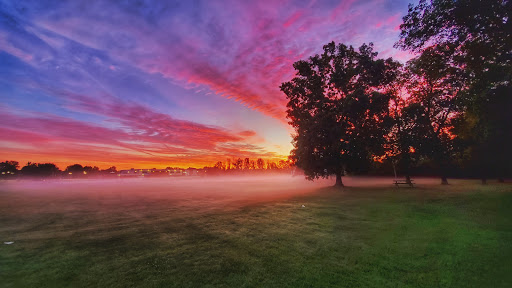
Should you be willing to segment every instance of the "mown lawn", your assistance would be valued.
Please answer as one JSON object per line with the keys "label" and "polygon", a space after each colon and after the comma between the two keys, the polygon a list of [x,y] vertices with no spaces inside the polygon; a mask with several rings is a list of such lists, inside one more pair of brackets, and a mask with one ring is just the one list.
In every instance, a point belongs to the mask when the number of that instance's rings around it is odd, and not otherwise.
{"label": "mown lawn", "polygon": [[[51,195],[33,196],[0,191],[0,287],[7,287],[512,287],[512,186],[508,184],[479,185],[476,181],[453,181],[450,186],[426,185],[415,188],[365,187],[345,188],[342,192],[327,187],[307,196],[241,205],[235,208],[198,211],[167,198],[151,199],[142,198],[100,202],[85,198],[54,199]],[[4,245],[3,241],[15,241],[13,245]]]}

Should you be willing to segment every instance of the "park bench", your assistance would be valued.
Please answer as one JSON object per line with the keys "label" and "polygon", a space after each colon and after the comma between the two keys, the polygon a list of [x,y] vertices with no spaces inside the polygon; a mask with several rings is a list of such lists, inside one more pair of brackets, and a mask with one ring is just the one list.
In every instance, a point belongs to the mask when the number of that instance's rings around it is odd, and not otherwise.
{"label": "park bench", "polygon": [[397,187],[399,187],[399,185],[407,185],[411,187],[414,187],[414,182],[411,180],[409,183],[407,180],[403,179],[404,180],[400,179],[395,179],[394,181],[393,179],[393,184]]}

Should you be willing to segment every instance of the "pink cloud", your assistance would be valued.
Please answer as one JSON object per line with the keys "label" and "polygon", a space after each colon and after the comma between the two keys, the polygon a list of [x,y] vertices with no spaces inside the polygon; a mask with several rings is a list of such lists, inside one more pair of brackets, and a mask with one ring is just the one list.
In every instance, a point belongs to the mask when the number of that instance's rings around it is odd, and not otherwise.
{"label": "pink cloud", "polygon": [[126,129],[130,131],[135,132],[139,140],[161,143],[168,143],[174,145],[197,149],[213,149],[218,143],[243,141],[242,135],[231,132],[220,127],[205,125],[188,121],[176,119],[166,114],[155,112],[149,108],[144,106],[132,103],[122,102],[112,97],[106,95],[100,100],[84,95],[80,95],[72,93],[64,93],[65,98],[69,101],[68,107],[73,110],[97,114],[101,116],[105,116],[118,122]]}
{"label": "pink cloud", "polygon": [[243,131],[237,134],[241,135],[239,136],[250,137],[255,136],[256,134],[256,132],[251,130],[245,130],[247,131]]}
{"label": "pink cloud", "polygon": [[344,1],[341,1],[339,5],[334,9],[332,11],[330,15],[330,19],[331,21],[335,21],[339,18],[341,18],[346,17],[348,13],[347,13],[353,4],[356,0],[348,0]]}
{"label": "pink cloud", "polygon": [[[0,49],[26,63],[15,60],[9,69],[6,93],[15,93],[8,96],[6,104],[26,112],[21,114],[0,111],[0,120],[6,123],[0,130],[6,155],[17,155],[31,161],[52,161],[52,155],[62,163],[91,159],[97,163],[141,163],[153,166],[155,162],[166,162],[206,164],[228,157],[281,157],[272,152],[287,153],[292,128],[285,124],[286,98],[279,89],[280,84],[291,79],[295,72],[291,64],[320,52],[323,45],[332,41],[358,46],[364,42],[373,41],[383,55],[406,60],[412,56],[391,48],[399,33],[391,29],[399,23],[398,10],[389,0],[349,1],[248,1],[226,0],[218,1],[185,2],[172,9],[160,9],[166,1],[156,1],[159,9],[140,9],[129,2],[97,1],[90,5],[83,5],[76,1],[58,1],[35,7],[29,2],[16,3],[17,8],[26,9],[26,13],[13,15],[17,28],[0,27]],[[183,92],[182,87],[192,90]]]}
{"label": "pink cloud", "polygon": [[297,11],[290,16],[283,25],[286,28],[290,27],[292,25],[298,21],[303,15],[304,14],[303,11],[299,10],[300,11]]}
{"label": "pink cloud", "polygon": [[[19,115],[1,111],[0,116],[0,123],[11,123],[9,128],[0,128],[0,133],[10,136],[4,138],[3,150],[14,156],[25,155],[18,160],[36,161],[50,155],[67,163],[84,160],[101,163],[125,163],[128,158],[131,166],[140,163],[156,163],[163,162],[190,165],[199,163],[206,165],[226,157],[263,157],[276,155],[258,146],[246,143],[234,144],[256,135],[254,131],[243,131],[236,133],[217,127],[172,118],[165,114],[154,112],[148,108],[139,105],[114,102],[110,99],[102,101],[81,95],[67,94],[67,98],[81,111],[88,111],[111,118],[122,125],[118,128],[107,128],[71,119],[41,114]],[[28,148],[23,144],[37,145],[38,149]]]}
{"label": "pink cloud", "polygon": [[[135,46],[131,49],[111,48],[111,55],[121,61],[129,62],[149,73],[160,73],[170,79],[177,80],[189,87],[206,87],[218,94],[272,117],[279,119],[284,122],[286,100],[278,88],[281,83],[291,78],[294,72],[292,66],[293,62],[320,50],[322,45],[332,40],[350,42],[360,36],[364,28],[374,21],[372,16],[361,12],[362,8],[378,10],[379,1],[360,4],[353,0],[343,1],[334,8],[316,9],[298,7],[289,3],[270,1],[209,3],[198,12],[207,20],[191,23],[185,20],[177,21],[173,18],[163,19],[157,27],[137,19],[133,20],[122,13],[114,15],[114,19],[97,17],[92,21],[80,18],[62,20],[46,19],[39,22],[44,27],[96,49],[105,49],[104,39],[110,39],[112,34],[122,34],[134,39]],[[392,22],[397,16],[390,16],[384,22]],[[210,33],[212,27],[219,28]],[[85,16],[92,14],[84,12]]]}
{"label": "pink cloud", "polygon": [[[375,26],[377,28],[379,28],[383,26],[394,26],[393,30],[397,31],[396,26],[397,28],[396,23],[400,23],[401,21],[400,15],[398,14],[388,17],[388,18],[378,22]],[[399,28],[399,25],[398,26]]]}
{"label": "pink cloud", "polygon": [[30,62],[34,59],[33,55],[14,45],[8,40],[6,35],[0,30],[0,51],[4,51],[26,62]]}
{"label": "pink cloud", "polygon": [[51,141],[51,138],[40,134],[29,131],[24,131],[13,129],[2,127],[0,127],[0,135],[7,135],[9,136],[2,139],[4,141],[20,143],[25,143],[36,144],[47,143]]}

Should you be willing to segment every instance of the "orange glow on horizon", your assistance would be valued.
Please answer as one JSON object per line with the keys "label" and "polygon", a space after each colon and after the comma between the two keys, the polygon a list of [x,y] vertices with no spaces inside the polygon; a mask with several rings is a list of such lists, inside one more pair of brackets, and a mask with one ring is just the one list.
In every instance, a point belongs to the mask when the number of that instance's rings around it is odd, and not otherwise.
{"label": "orange glow on horizon", "polygon": [[34,163],[54,163],[59,169],[64,170],[68,166],[75,164],[79,164],[83,166],[96,166],[101,169],[107,169],[114,166],[119,170],[129,169],[133,168],[140,169],[150,169],[154,168],[161,169],[168,167],[185,169],[190,167],[194,168],[213,167],[219,161],[226,163],[228,157],[232,161],[239,158],[243,160],[249,158],[256,161],[259,157],[266,161],[278,162],[281,160],[288,161],[288,156],[277,156],[272,157],[264,156],[257,157],[257,156],[238,157],[232,156],[222,156],[212,155],[203,157],[201,156],[195,156],[190,158],[201,158],[197,159],[178,158],[168,161],[162,161],[156,162],[153,158],[149,157],[145,159],[137,158],[131,159],[128,157],[116,157],[111,159],[100,159],[94,160],[84,157],[63,157],[32,154],[28,155],[23,153],[12,153],[6,158],[1,161],[19,161],[20,169],[29,162]]}

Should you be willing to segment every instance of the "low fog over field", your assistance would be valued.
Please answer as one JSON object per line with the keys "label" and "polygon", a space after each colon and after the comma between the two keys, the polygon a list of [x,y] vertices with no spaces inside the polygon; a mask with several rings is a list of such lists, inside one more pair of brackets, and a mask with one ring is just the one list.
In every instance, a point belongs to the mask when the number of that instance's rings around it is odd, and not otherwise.
{"label": "low fog over field", "polygon": [[[479,185],[477,180],[454,180],[451,185],[440,185],[439,179],[414,179],[419,188],[393,187],[391,178],[345,177],[344,182],[348,187],[343,189],[333,188],[334,178],[312,182],[299,176],[275,175],[247,177],[201,177],[57,180],[44,181],[14,180],[0,182],[0,279],[5,287],[300,287],[366,287],[371,279],[376,279],[376,286],[401,286],[404,278],[415,287],[436,287],[441,276],[453,279],[454,287],[497,287],[509,273],[510,256],[510,208],[511,199],[509,186],[500,184]],[[470,275],[485,275],[480,282]],[[479,246],[468,250],[468,242]],[[493,273],[478,273],[478,271],[497,271]],[[394,269],[389,277],[389,266]]]}
{"label": "low fog over field", "polygon": [[301,177],[292,177],[288,175],[276,176],[240,177],[186,177],[164,178],[58,180],[34,181],[5,181],[0,184],[0,203],[0,209],[13,213],[31,214],[92,211],[109,213],[116,212],[132,214],[152,212],[147,210],[156,209],[169,210],[176,209],[175,213],[204,212],[241,207],[252,203],[276,200],[311,193],[319,188],[331,185],[332,180],[308,181]]}
{"label": "low fog over field", "polygon": [[[5,226],[0,228],[0,235],[12,239],[47,238],[50,231],[51,237],[68,237],[76,233],[91,233],[96,230],[101,235],[113,229],[120,233],[126,229],[170,221],[185,222],[189,219],[221,213],[228,213],[255,205],[265,204],[272,205],[297,197],[294,201],[288,203],[295,209],[301,209],[302,203],[309,207],[308,202],[300,198],[317,193],[326,187],[331,187],[334,183],[334,179],[305,180],[303,176],[277,175],[260,176],[204,177],[134,178],[102,179],[89,179],[17,180],[0,182],[0,220]],[[350,187],[345,190],[347,194],[335,189],[326,193],[345,197],[351,193],[360,194],[359,187],[365,187],[378,192],[380,188],[387,187],[392,188],[392,178],[380,177],[344,177],[344,184]],[[424,179],[415,182],[422,184],[439,183],[439,179]],[[41,235],[36,231],[45,231],[45,236]],[[404,192],[410,191],[407,187]]]}
{"label": "low fog over field", "polygon": [[[70,180],[24,181],[6,181],[0,184],[0,198],[5,198],[0,205],[4,210],[10,206],[10,201],[21,201],[27,204],[23,213],[57,212],[62,210],[69,211],[85,209],[111,210],[129,212],[140,210],[149,209],[155,204],[183,209],[201,211],[208,211],[212,209],[224,209],[235,208],[256,203],[289,198],[313,193],[319,189],[333,185],[335,179],[322,179],[314,181],[307,181],[301,176],[292,177],[288,175],[273,175],[271,176],[216,177],[137,178],[133,179],[92,179]],[[344,183],[348,186],[356,187],[385,186],[391,187],[391,178],[349,177],[344,177]],[[438,183],[437,179],[423,179],[419,183]]]}

